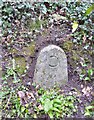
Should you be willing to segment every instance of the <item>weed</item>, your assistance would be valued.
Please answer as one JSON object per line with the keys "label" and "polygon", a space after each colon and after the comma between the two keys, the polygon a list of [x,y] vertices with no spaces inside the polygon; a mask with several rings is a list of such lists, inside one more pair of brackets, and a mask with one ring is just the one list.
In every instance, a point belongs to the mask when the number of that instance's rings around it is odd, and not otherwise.
{"label": "weed", "polygon": [[85,107],[85,111],[84,115],[87,116],[92,117],[90,116],[94,117],[94,100],[91,104],[91,105]]}
{"label": "weed", "polygon": [[17,74],[16,71],[17,73],[16,68],[15,61],[13,58],[12,63],[12,68],[10,68],[8,67],[4,76],[3,76],[2,91],[0,91],[0,98],[2,98],[2,102],[3,102],[2,106],[0,108],[4,110],[4,114],[6,114],[2,116],[9,117],[26,117],[28,116],[28,112],[27,108],[21,105],[20,102],[20,98],[18,98],[17,94],[17,90],[20,89],[24,89],[23,86],[23,85],[17,88],[16,84],[14,88],[12,87],[14,86],[10,86],[9,88],[8,78],[9,79],[12,75],[13,79],[11,84],[15,84],[20,82],[21,80],[17,78]]}
{"label": "weed", "polygon": [[94,69],[92,68],[91,68],[86,71],[88,72],[84,72],[86,73],[80,75],[80,80],[89,81],[91,81],[93,78]]}
{"label": "weed", "polygon": [[55,118],[53,117],[59,118],[63,118],[64,116],[68,116],[67,117],[71,115],[75,112],[76,112],[76,107],[74,105],[75,99],[76,101],[75,97],[71,96],[66,96],[62,95],[57,92],[56,93],[53,89],[51,92],[51,90],[49,91],[45,91],[42,95],[38,101],[41,105],[43,107],[40,111],[39,109],[40,112],[44,112],[44,114],[48,114],[50,117],[51,118]]}

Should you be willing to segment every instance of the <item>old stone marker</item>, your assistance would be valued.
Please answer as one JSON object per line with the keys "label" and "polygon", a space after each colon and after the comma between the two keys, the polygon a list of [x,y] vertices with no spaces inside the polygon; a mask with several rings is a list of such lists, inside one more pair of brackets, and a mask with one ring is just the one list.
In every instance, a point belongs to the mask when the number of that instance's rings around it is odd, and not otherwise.
{"label": "old stone marker", "polygon": [[55,85],[57,86],[61,86],[65,84],[68,80],[67,64],[67,59],[65,54],[63,50],[59,47],[55,45],[50,45],[46,47],[41,50],[38,57],[34,73],[34,77],[33,82],[37,85],[39,85],[44,88],[51,88],[55,86]]}

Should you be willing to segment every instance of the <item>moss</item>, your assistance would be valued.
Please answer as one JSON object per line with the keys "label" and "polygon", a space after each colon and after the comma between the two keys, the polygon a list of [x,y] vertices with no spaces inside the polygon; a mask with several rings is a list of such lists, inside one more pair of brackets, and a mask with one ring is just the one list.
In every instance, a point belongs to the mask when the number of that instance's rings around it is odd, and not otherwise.
{"label": "moss", "polygon": [[72,50],[72,59],[76,61],[79,61],[80,60],[80,56],[78,51],[74,50]]}
{"label": "moss", "polygon": [[63,44],[63,48],[66,50],[71,51],[73,48],[73,42],[71,41],[67,41]]}
{"label": "moss", "polygon": [[48,29],[46,29],[42,32],[42,36],[46,36],[49,32],[48,33]]}
{"label": "moss", "polygon": [[24,55],[25,55],[29,56],[34,54],[35,52],[35,42],[31,42],[27,47],[23,47],[22,51]]}
{"label": "moss", "polygon": [[30,45],[29,43],[27,47],[23,47],[21,51],[16,50],[18,49],[12,48],[8,51],[13,54],[19,54],[29,56],[29,55],[33,55],[35,52],[35,42],[34,41],[30,43]]}
{"label": "moss", "polygon": [[76,60],[75,62],[72,58],[71,60],[70,58],[69,63],[75,70],[77,65],[76,64]]}
{"label": "moss", "polygon": [[21,56],[16,56],[18,57],[14,57],[16,65],[17,72],[20,74],[23,74],[26,68],[26,63],[25,58]]}
{"label": "moss", "polygon": [[13,54],[17,54],[19,51],[17,49],[13,48],[12,48],[8,51]]}
{"label": "moss", "polygon": [[33,22],[32,21],[31,28],[32,29],[39,29],[41,26],[41,21],[37,20]]}
{"label": "moss", "polygon": [[92,50],[89,50],[88,52],[91,56],[93,54]]}
{"label": "moss", "polygon": [[40,20],[38,19],[32,22],[30,22],[28,26],[30,30],[35,30],[40,28],[42,24],[42,26],[43,26],[47,24],[47,20]]}

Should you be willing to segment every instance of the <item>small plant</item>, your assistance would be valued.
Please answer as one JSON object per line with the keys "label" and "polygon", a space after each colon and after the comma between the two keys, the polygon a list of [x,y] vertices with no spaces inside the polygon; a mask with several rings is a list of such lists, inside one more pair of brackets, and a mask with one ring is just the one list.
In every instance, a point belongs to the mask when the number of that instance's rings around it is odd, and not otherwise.
{"label": "small plant", "polygon": [[92,80],[94,71],[93,68],[90,68],[90,70],[89,68],[85,74],[81,74],[80,77],[81,80],[90,81]]}
{"label": "small plant", "polygon": [[94,100],[91,104],[91,105],[85,107],[85,113],[84,114],[85,116],[94,117]]}
{"label": "small plant", "polygon": [[17,79],[16,68],[15,63],[15,59],[13,59],[12,62],[12,68],[7,68],[6,74],[3,76],[3,80],[7,80],[10,76],[13,76],[13,83],[16,83],[20,81],[20,79]]}
{"label": "small plant", "polygon": [[[7,117],[10,118],[15,117],[19,117],[23,118],[24,117],[28,117],[29,112],[28,111],[28,105],[23,106],[22,104],[21,106],[20,100],[21,99],[17,96],[16,91],[11,89],[12,90],[8,91],[8,96],[7,94],[3,94],[3,97],[2,102],[4,100],[2,107],[0,107],[3,111],[4,109],[5,115],[2,113],[4,117],[5,116],[6,119]],[[8,98],[6,101],[5,103],[5,100],[3,99]]]}
{"label": "small plant", "polygon": [[11,86],[9,87],[8,81],[10,77],[13,77],[11,85],[12,84],[14,84],[19,82],[21,80],[17,78],[17,72],[16,74],[17,70],[16,72],[15,60],[13,58],[12,63],[12,68],[7,68],[6,72],[3,78],[2,91],[0,91],[0,98],[2,98],[2,102],[3,102],[2,106],[0,107],[3,111],[4,109],[4,115],[2,112],[3,116],[7,117],[5,118],[9,117],[7,118],[16,117],[28,117],[28,105],[23,106],[20,102],[20,98],[18,97],[17,92],[19,90],[25,89],[23,85],[22,86],[18,86],[18,88],[15,84],[15,87]]}
{"label": "small plant", "polygon": [[76,107],[74,105],[75,99],[76,101],[75,97],[71,96],[67,96],[61,95],[57,92],[56,93],[53,89],[53,91],[45,91],[44,94],[43,93],[41,97],[40,95],[40,99],[38,101],[41,105],[42,106],[41,109],[39,107],[39,111],[43,113],[44,111],[44,114],[48,114],[50,117],[51,118],[55,118],[53,117],[59,118],[63,118],[64,116],[68,116],[67,117],[71,115],[75,112],[76,112]]}
{"label": "small plant", "polygon": [[20,98],[16,95],[13,94],[13,98],[12,96],[10,103],[11,101],[12,107],[12,108],[10,112],[11,112],[11,116],[15,117],[13,116],[17,117],[21,117],[20,118],[26,117],[24,118],[28,117],[28,106],[22,106],[20,102]]}

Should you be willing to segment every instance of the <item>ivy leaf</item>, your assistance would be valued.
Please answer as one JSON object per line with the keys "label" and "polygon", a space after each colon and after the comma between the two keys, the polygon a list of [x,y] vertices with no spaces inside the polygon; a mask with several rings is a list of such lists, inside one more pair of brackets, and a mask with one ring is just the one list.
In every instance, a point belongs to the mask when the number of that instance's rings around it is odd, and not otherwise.
{"label": "ivy leaf", "polygon": [[24,112],[25,111],[25,107],[21,107],[21,112]]}
{"label": "ivy leaf", "polygon": [[89,77],[85,77],[85,81],[89,81],[91,79]]}
{"label": "ivy leaf", "polygon": [[94,9],[94,4],[93,4],[86,10],[85,15],[85,16],[89,15]]}
{"label": "ivy leaf", "polygon": [[86,116],[90,116],[90,112],[88,111],[83,115]]}
{"label": "ivy leaf", "polygon": [[88,75],[91,76],[93,75],[93,70],[91,69],[88,70]]}
{"label": "ivy leaf", "polygon": [[72,26],[72,32],[73,34],[74,30],[75,32],[78,27],[78,22],[76,21],[75,20]]}
{"label": "ivy leaf", "polygon": [[92,105],[88,106],[87,105],[86,110],[93,109],[94,107],[94,106],[90,106]]}

